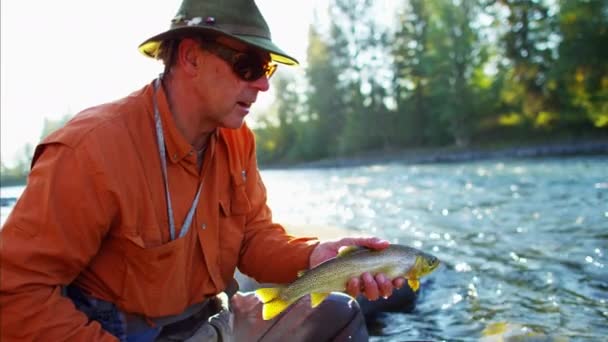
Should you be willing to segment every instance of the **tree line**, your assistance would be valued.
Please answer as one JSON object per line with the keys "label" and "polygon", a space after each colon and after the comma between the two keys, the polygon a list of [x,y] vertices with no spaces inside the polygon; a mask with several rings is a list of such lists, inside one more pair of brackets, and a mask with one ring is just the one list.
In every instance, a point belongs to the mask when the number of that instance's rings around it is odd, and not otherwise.
{"label": "tree line", "polygon": [[275,104],[255,126],[260,164],[289,163],[347,156],[364,152],[425,147],[454,146],[480,146],[506,142],[555,137],[607,136],[608,130],[608,0],[408,0],[392,1],[352,0],[328,0],[327,13],[321,11],[309,28],[309,40],[304,77],[297,78],[291,73],[278,74],[273,83],[276,94]]}
{"label": "tree line", "polygon": [[[279,71],[273,80],[276,101],[255,125],[260,165],[293,163],[409,148],[455,146],[479,146],[556,137],[608,137],[608,0],[328,0],[326,9],[321,10],[309,27],[309,42],[303,76]],[[1,185],[25,183],[34,146],[24,146],[23,157],[12,167],[0,165]],[[65,123],[70,115],[58,120],[45,120],[41,138]]]}
{"label": "tree line", "polygon": [[[0,163],[0,186],[8,186],[21,185],[25,184],[27,176],[29,172],[34,151],[34,146],[28,142],[23,147],[14,165],[8,166],[3,163]],[[45,118],[40,138],[41,141],[52,132],[63,126],[72,116],[68,114],[56,120]]]}

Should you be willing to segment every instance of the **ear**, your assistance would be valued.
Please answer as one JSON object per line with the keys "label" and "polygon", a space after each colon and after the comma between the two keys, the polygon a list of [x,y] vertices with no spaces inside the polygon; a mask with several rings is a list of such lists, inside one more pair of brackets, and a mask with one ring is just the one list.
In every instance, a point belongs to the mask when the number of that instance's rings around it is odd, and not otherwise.
{"label": "ear", "polygon": [[200,56],[201,56],[200,52],[199,43],[195,40],[190,38],[186,38],[181,40],[178,47],[177,58],[177,63],[187,74],[191,75],[195,75],[199,72]]}

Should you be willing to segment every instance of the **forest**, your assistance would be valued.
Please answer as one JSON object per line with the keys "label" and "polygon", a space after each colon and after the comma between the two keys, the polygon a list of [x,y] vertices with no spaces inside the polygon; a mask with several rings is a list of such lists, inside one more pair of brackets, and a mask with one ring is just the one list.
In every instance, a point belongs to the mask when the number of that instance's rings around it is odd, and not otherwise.
{"label": "forest", "polygon": [[302,78],[288,72],[278,73],[273,80],[276,97],[273,107],[255,125],[259,158],[262,165],[289,164],[369,153],[418,148],[489,146],[506,146],[519,143],[608,137],[608,0],[406,0],[402,1],[330,0],[326,9],[318,12],[309,29],[309,44]]}
{"label": "forest", "polygon": [[[260,166],[295,165],[303,162],[421,148],[455,147],[459,148],[508,146],[514,144],[596,139],[608,140],[608,0],[328,0],[310,23],[307,54],[299,73],[281,69],[272,80],[275,98],[271,108],[256,114],[255,129]],[[24,146],[23,158],[13,167],[1,166],[2,185],[23,183],[28,172],[33,146]],[[41,138],[63,124],[69,116],[61,120],[45,122]]]}

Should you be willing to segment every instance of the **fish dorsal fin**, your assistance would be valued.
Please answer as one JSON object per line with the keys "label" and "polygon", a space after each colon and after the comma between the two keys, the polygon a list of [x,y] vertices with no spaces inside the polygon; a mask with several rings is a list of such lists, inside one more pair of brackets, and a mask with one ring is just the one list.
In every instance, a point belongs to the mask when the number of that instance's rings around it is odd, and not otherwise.
{"label": "fish dorsal fin", "polygon": [[354,246],[347,246],[340,248],[338,253],[337,257],[343,257],[351,254],[357,251],[364,249],[363,247],[352,245]]}

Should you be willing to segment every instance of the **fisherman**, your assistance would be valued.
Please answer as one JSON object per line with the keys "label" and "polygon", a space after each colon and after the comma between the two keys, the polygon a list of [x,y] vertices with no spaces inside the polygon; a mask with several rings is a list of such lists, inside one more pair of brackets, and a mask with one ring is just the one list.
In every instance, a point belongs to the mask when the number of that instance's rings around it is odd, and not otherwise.
{"label": "fisherman", "polygon": [[[305,299],[272,320],[262,321],[262,303],[252,294],[236,293],[233,277],[236,268],[263,283],[289,283],[296,279],[298,271],[311,268],[337,255],[340,246],[355,245],[378,249],[387,248],[388,242],[374,238],[346,238],[329,242],[289,236],[280,224],[273,223],[266,201],[266,192],[257,167],[253,132],[242,122],[261,92],[266,91],[277,64],[296,65],[298,61],[273,44],[267,25],[253,0],[184,0],[168,30],[143,42],[139,48],[144,55],[164,61],[164,73],[143,88],[118,101],[84,110],[36,147],[27,186],[1,231],[0,336],[1,341],[99,341],[252,340],[320,341],[325,340],[366,340],[367,334],[359,307],[346,296],[332,295],[314,310]],[[348,281],[348,293],[354,297],[362,293],[370,300],[388,296],[406,282],[403,278],[389,279],[383,274],[365,273]]]}

